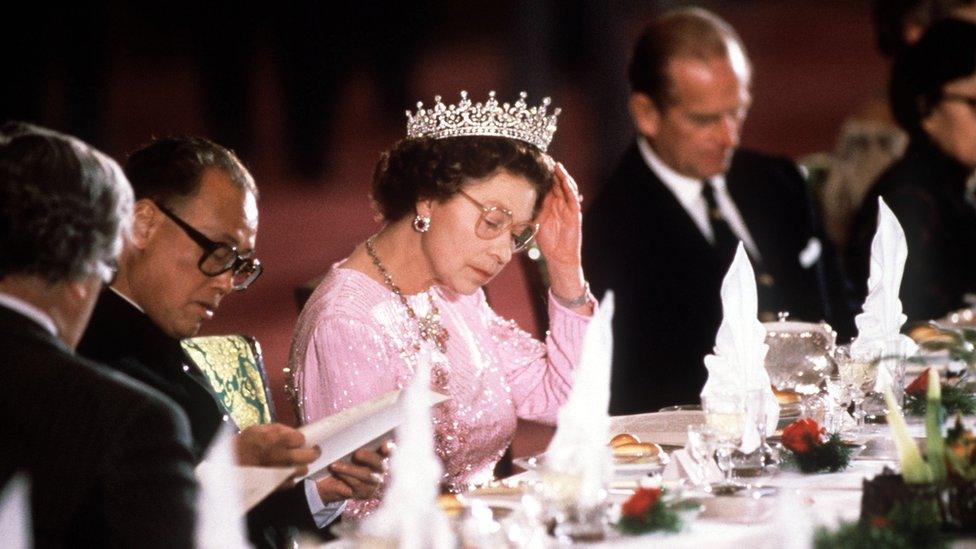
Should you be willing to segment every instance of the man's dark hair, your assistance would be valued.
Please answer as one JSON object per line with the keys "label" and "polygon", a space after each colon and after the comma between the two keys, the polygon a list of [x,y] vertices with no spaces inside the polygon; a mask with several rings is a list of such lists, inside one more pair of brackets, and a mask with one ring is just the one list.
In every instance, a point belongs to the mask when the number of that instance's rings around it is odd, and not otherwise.
{"label": "man's dark hair", "polygon": [[669,66],[672,59],[686,57],[707,61],[716,58],[732,58],[741,55],[748,75],[751,71],[744,48],[738,35],[728,23],[709,11],[699,8],[683,8],[666,12],[646,26],[635,46],[629,68],[629,75],[632,91],[644,93],[651,98],[659,109],[666,107],[673,99]]}
{"label": "man's dark hair", "polygon": [[82,279],[98,271],[97,264],[111,262],[120,250],[122,233],[128,229],[132,210],[132,191],[118,164],[107,156],[75,138],[22,122],[9,122],[0,127],[0,279],[9,275],[35,276],[52,283]]}
{"label": "man's dark hair", "polygon": [[201,137],[185,137],[181,136],[157,139],[131,153],[125,164],[125,172],[134,190],[136,199],[150,199],[164,205],[175,205],[194,196],[198,191],[204,174],[207,170],[216,169],[224,172],[237,187],[258,197],[258,192],[254,179],[235,154],[228,149]]}
{"label": "man's dark hair", "polygon": [[960,20],[946,19],[934,24],[928,29],[919,42],[903,51],[896,59],[893,65],[889,87],[889,95],[893,115],[900,126],[912,136],[923,135],[922,122],[942,99],[945,85],[950,82],[976,74],[976,24]]}

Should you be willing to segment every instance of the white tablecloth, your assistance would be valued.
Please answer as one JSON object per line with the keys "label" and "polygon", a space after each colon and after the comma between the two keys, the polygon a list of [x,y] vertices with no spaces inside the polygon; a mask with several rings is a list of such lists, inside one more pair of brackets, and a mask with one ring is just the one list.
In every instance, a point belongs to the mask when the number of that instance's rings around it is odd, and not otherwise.
{"label": "white tablecloth", "polygon": [[[859,515],[862,481],[879,473],[885,465],[895,467],[893,451],[882,451],[891,446],[886,427],[879,426],[869,429],[869,437],[881,450],[872,457],[854,460],[847,470],[837,473],[807,475],[784,471],[761,482],[779,488],[779,495],[755,499],[741,496],[704,498],[705,511],[678,534],[649,534],[641,536],[625,536],[611,528],[605,542],[586,545],[591,547],[624,548],[637,547],[765,549],[797,547],[795,533],[821,526],[835,527],[840,521],[857,520]],[[701,412],[682,411],[615,417],[612,422],[612,433],[628,432],[646,441],[669,445],[684,445],[687,425],[704,421]],[[477,496],[487,502],[509,506],[517,505],[519,495]],[[611,490],[611,500],[619,503],[629,495],[622,490]],[[976,542],[966,540],[954,543],[952,547],[976,547]],[[784,511],[784,497],[789,497],[797,506]],[[925,432],[916,425],[911,425],[912,435],[919,436]],[[514,478],[531,479],[531,471]]]}

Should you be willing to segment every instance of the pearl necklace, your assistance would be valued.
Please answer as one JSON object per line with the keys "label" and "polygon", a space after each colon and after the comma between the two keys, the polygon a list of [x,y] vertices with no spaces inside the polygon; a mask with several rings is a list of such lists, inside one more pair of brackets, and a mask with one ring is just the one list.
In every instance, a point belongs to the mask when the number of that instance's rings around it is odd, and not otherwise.
{"label": "pearl necklace", "polygon": [[446,343],[449,338],[449,332],[441,326],[439,309],[437,307],[429,290],[426,292],[430,303],[430,311],[422,318],[418,317],[399,287],[394,283],[390,274],[381,262],[376,254],[373,246],[376,234],[367,240],[365,244],[366,251],[383,278],[385,284],[393,294],[397,296],[405,308],[409,318],[417,322],[421,339],[433,342],[442,353],[446,351]]}

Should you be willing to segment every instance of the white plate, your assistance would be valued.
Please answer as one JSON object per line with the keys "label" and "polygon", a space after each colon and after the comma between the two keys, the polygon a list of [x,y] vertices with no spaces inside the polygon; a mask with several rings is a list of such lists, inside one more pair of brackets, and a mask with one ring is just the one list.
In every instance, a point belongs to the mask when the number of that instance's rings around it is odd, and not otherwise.
{"label": "white plate", "polygon": [[662,451],[656,457],[649,459],[631,463],[614,460],[614,471],[618,473],[644,473],[663,470],[670,461],[668,454]]}
{"label": "white plate", "polygon": [[[641,475],[652,472],[658,471],[662,471],[670,461],[670,458],[666,452],[662,451],[656,457],[635,462],[618,461],[618,458],[613,458],[613,469],[615,474],[619,474],[630,476],[637,474]],[[544,460],[544,454],[539,455],[526,458],[517,458],[513,460],[514,464],[526,470],[531,471],[536,470],[541,467]]]}

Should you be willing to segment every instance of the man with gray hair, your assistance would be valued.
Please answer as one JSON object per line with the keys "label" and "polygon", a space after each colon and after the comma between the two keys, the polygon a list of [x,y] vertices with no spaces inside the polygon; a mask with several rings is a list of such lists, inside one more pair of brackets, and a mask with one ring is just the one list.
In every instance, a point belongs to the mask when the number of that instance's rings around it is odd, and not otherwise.
{"label": "man with gray hair", "polygon": [[75,355],[74,350],[84,330],[102,286],[111,280],[123,233],[128,230],[133,204],[133,192],[119,166],[110,158],[75,138],[26,124],[12,123],[0,128],[0,350],[0,384],[5,392],[0,402],[0,434],[5,442],[0,458],[0,486],[20,471],[29,478],[34,542],[36,546],[93,546],[185,547],[193,545],[196,491],[187,418],[170,400],[141,383]]}

